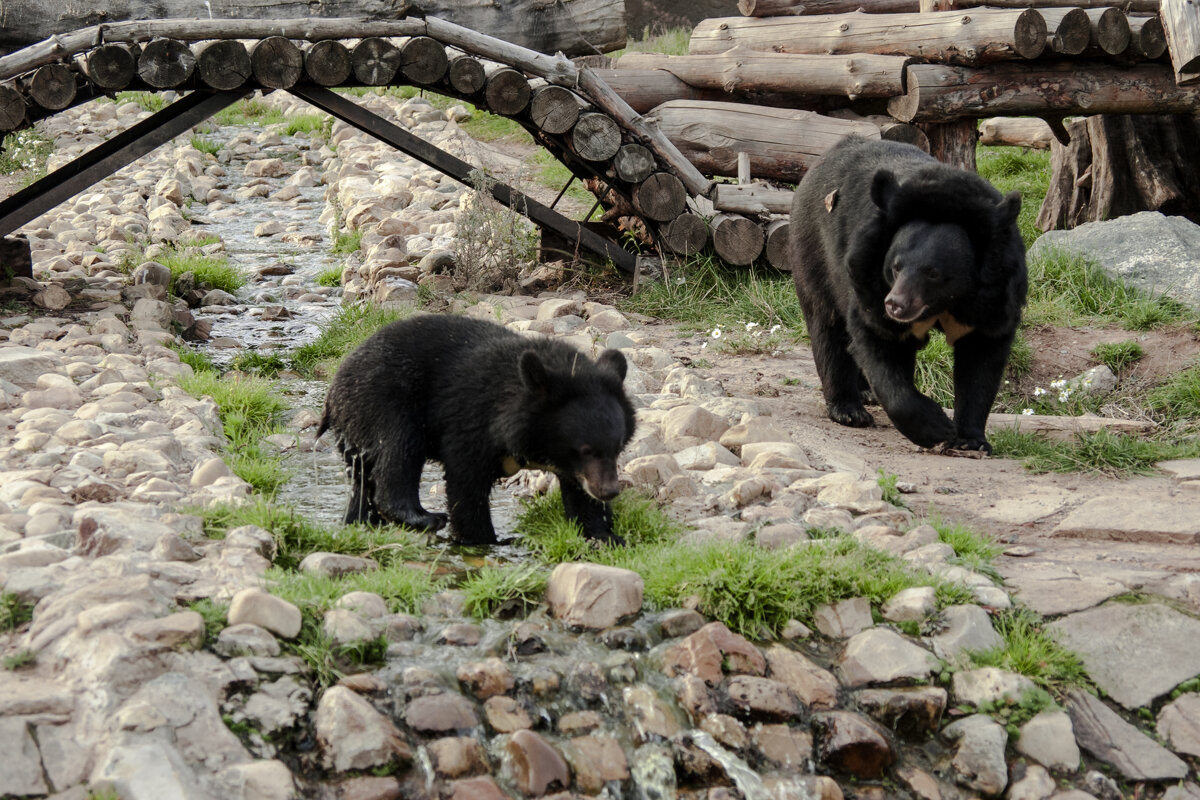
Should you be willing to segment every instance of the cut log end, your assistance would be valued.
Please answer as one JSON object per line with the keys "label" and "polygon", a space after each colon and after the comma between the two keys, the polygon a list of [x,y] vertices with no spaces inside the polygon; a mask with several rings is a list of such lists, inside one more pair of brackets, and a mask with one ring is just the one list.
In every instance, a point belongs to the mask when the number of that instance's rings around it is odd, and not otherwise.
{"label": "cut log end", "polygon": [[378,86],[388,85],[393,82],[401,63],[400,49],[385,39],[377,37],[369,37],[360,41],[351,51],[351,61],[354,74],[357,80],[363,84]]}
{"label": "cut log end", "polygon": [[1014,29],[1014,48],[1018,54],[1027,59],[1033,59],[1041,56],[1046,47],[1047,41],[1047,25],[1044,17],[1036,9],[1027,9],[1018,16]]}
{"label": "cut log end", "polygon": [[0,85],[0,131],[12,131],[22,126],[26,115],[26,102],[19,92],[8,86]]}
{"label": "cut log end", "polygon": [[208,87],[219,90],[231,90],[243,85],[252,76],[252,68],[249,54],[245,46],[238,40],[218,40],[210,43],[198,50],[196,73]]}
{"label": "cut log end", "polygon": [[651,175],[634,189],[633,195],[634,207],[642,217],[658,222],[667,222],[673,220],[682,214],[686,208],[687,192],[679,178],[669,173],[659,172]]}
{"label": "cut log end", "polygon": [[400,69],[405,78],[419,85],[429,85],[441,80],[447,73],[449,62],[444,45],[432,38],[425,36],[411,37],[402,47]]}
{"label": "cut log end", "polygon": [[532,93],[527,79],[518,71],[508,68],[503,68],[494,72],[488,77],[485,92],[487,106],[492,112],[502,116],[511,116],[521,113],[528,106]]}
{"label": "cut log end", "polygon": [[737,215],[719,214],[712,221],[712,230],[713,246],[719,257],[728,263],[737,266],[744,266],[753,263],[763,251],[765,240],[764,232],[761,226],[752,220]]}
{"label": "cut log end", "polygon": [[288,89],[298,81],[304,70],[304,60],[302,51],[289,40],[282,37],[274,36],[259,41],[254,47],[251,53],[252,72],[256,80],[265,87],[276,89]]}
{"label": "cut log end", "polygon": [[[573,148],[580,157],[590,161],[607,161],[616,155],[621,145],[621,130],[619,125],[605,114],[592,112],[581,115],[571,134]],[[682,207],[676,213],[682,212]]]}
{"label": "cut log end", "polygon": [[352,60],[349,50],[338,40],[323,40],[313,44],[304,54],[304,70],[309,79],[321,86],[338,86],[348,79],[352,71]]}
{"label": "cut log end", "polygon": [[688,256],[696,254],[702,251],[706,245],[708,237],[708,226],[702,218],[694,214],[686,213],[659,227],[659,242],[664,248],[673,253],[683,256]]}
{"label": "cut log end", "polygon": [[448,80],[451,86],[459,93],[464,96],[473,95],[482,90],[486,84],[486,73],[482,63],[476,58],[465,55],[459,55],[450,59],[448,66]]}
{"label": "cut log end", "polygon": [[88,77],[96,86],[106,91],[119,91],[128,86],[137,73],[137,61],[136,56],[129,46],[123,44],[109,43],[91,50],[85,58],[85,66]]}
{"label": "cut log end", "polygon": [[64,109],[74,100],[76,92],[75,75],[69,68],[62,64],[48,64],[37,69],[33,74],[28,87],[29,96],[42,108],[52,111]]}
{"label": "cut log end", "polygon": [[648,178],[655,168],[655,159],[650,150],[639,144],[632,143],[622,145],[613,159],[613,165],[618,177],[622,180],[632,184],[640,183]]}
{"label": "cut log end", "polygon": [[550,134],[563,134],[570,130],[575,124],[579,117],[582,101],[572,92],[564,87],[549,85],[540,88],[534,93],[530,102],[530,117],[538,128]]}
{"label": "cut log end", "polygon": [[154,88],[163,89],[179,86],[193,73],[197,59],[189,46],[180,40],[161,38],[153,40],[146,45],[139,56],[137,69],[138,75],[143,81]]}

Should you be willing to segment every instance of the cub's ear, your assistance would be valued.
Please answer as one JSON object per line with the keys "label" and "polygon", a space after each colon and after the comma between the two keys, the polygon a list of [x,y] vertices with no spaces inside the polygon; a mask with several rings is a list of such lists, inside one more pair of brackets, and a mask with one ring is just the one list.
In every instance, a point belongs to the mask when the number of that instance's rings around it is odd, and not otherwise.
{"label": "cub's ear", "polygon": [[1014,190],[1006,195],[997,203],[997,214],[1000,221],[1003,225],[1015,223],[1019,214],[1021,206],[1021,195],[1019,191]]}
{"label": "cub's ear", "polygon": [[625,378],[627,373],[627,363],[623,354],[618,349],[607,349],[597,358],[597,363],[600,367],[612,370],[622,382]]}
{"label": "cub's ear", "polygon": [[889,208],[891,200],[899,189],[899,185],[893,173],[885,168],[880,168],[875,173],[872,179],[870,190],[870,196],[874,204],[880,209],[886,212]]}
{"label": "cub's ear", "polygon": [[526,389],[537,394],[545,396],[549,393],[550,381],[547,370],[542,360],[534,350],[526,350],[521,355],[519,361],[519,372],[522,382]]}

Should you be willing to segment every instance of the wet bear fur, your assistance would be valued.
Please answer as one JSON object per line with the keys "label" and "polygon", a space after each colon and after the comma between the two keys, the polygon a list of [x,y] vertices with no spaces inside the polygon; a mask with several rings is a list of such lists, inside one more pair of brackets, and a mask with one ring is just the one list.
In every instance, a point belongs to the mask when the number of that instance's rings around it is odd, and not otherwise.
{"label": "wet bear fur", "polygon": [[499,479],[526,465],[551,470],[558,475],[567,518],[577,521],[588,538],[605,541],[619,540],[612,532],[611,500],[620,491],[616,459],[633,434],[634,412],[622,385],[628,367],[621,352],[607,349],[594,361],[561,341],[521,336],[495,323],[461,317],[426,314],[386,325],[346,357],[329,388],[318,433],[333,429],[352,484],[345,522],[396,523],[431,531],[446,525],[448,515],[426,511],[419,500],[419,480],[425,460],[439,461],[444,467],[449,523],[456,538],[463,543],[484,544],[497,541],[488,505],[491,487]]}
{"label": "wet bear fur", "polygon": [[[851,136],[840,141],[804,176],[794,195],[789,234],[794,280],[805,317],[830,419],[844,425],[864,427],[874,423],[862,401],[873,394],[898,430],[919,446],[986,451],[985,424],[1003,375],[1027,291],[1025,249],[1015,221],[1021,205],[1018,192],[1004,196],[976,174],[944,165],[912,145]],[[931,327],[943,329],[954,350],[954,417],[951,421],[937,404],[914,388],[915,361]]]}

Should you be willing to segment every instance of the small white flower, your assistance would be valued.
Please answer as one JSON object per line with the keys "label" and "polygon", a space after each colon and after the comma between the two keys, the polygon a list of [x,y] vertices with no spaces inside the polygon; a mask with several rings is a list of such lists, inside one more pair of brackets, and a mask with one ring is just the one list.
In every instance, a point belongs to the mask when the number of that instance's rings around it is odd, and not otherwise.
{"label": "small white flower", "polygon": [[707,340],[702,343],[702,344],[700,348],[701,350],[705,349],[708,345],[708,341]]}
{"label": "small white flower", "polygon": [[714,339],[719,339],[722,335],[722,330],[719,327],[712,329],[711,336]]}
{"label": "small white flower", "polygon": [[1052,389],[1060,389],[1066,386],[1066,381],[1061,378],[1057,380],[1052,381],[1050,385]]}
{"label": "small white flower", "polygon": [[1066,403],[1070,396],[1070,392],[1065,391],[1058,394],[1058,401],[1061,403]]}
{"label": "small white flower", "polygon": [[758,327],[758,323],[754,322],[745,323],[745,328],[746,332],[749,332],[756,327]]}
{"label": "small white flower", "polygon": [[1033,415],[1035,411],[1031,408],[1027,407],[1022,410],[1021,414],[1027,416]]}
{"label": "small white flower", "polygon": [[770,328],[769,333],[769,334],[773,334],[777,332],[781,327],[781,325],[779,324],[775,324]]}
{"label": "small white flower", "polygon": [[1033,393],[1034,397],[1040,397],[1046,394],[1047,390],[1039,386],[1035,388]]}

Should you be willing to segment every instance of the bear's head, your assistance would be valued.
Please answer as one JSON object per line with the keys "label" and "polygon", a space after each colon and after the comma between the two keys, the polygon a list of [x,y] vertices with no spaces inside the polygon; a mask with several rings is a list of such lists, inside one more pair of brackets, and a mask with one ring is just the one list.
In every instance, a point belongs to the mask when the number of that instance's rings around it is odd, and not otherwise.
{"label": "bear's head", "polygon": [[884,281],[890,288],[884,300],[884,312],[895,322],[909,323],[936,316],[950,309],[956,300],[966,295],[974,286],[975,251],[971,239],[961,226],[953,224],[937,224],[916,220],[904,224],[893,236],[883,262]]}
{"label": "bear's head", "polygon": [[535,350],[526,350],[520,358],[520,375],[531,404],[539,409],[532,435],[535,439],[530,454],[532,460],[574,477],[589,495],[600,501],[609,501],[621,491],[616,458],[633,435],[634,412],[622,385],[627,369],[625,358],[618,350],[605,350],[594,363],[581,354],[565,370],[552,368]]}

